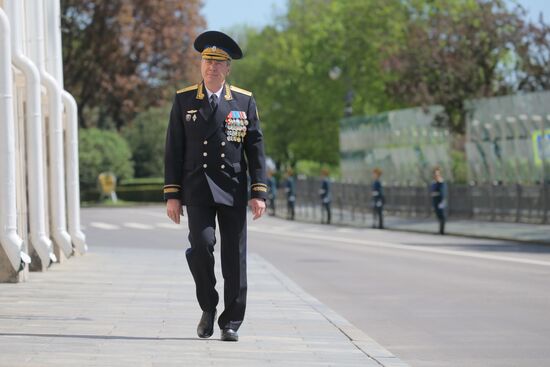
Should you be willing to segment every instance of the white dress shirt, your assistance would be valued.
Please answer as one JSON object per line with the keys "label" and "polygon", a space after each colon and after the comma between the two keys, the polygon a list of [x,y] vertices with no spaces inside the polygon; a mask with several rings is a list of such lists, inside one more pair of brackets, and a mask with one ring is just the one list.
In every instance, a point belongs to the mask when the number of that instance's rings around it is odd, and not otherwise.
{"label": "white dress shirt", "polygon": [[211,94],[216,94],[218,98],[218,102],[220,99],[220,97],[224,87],[224,82],[221,87],[217,92],[214,92],[210,91],[205,85],[206,92],[207,90],[208,101],[212,100],[209,98],[213,95]]}

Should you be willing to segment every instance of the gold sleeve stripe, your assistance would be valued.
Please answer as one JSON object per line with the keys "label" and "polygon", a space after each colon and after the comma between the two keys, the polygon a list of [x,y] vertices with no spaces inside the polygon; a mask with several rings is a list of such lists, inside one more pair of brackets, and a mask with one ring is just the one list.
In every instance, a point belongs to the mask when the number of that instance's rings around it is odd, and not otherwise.
{"label": "gold sleeve stripe", "polygon": [[194,84],[196,85],[193,85],[177,90],[177,94],[178,94],[190,91],[195,90],[198,88],[198,84]]}
{"label": "gold sleeve stripe", "polygon": [[180,189],[176,188],[166,188],[165,190],[164,188],[164,193],[176,193],[180,191]]}
{"label": "gold sleeve stripe", "polygon": [[230,88],[231,90],[248,96],[252,96],[252,92],[239,88],[235,86],[231,85]]}
{"label": "gold sleeve stripe", "polygon": [[267,192],[267,188],[262,186],[254,186],[256,187],[252,187],[252,191],[263,192]]}
{"label": "gold sleeve stripe", "polygon": [[176,184],[167,184],[169,185],[165,185],[164,188],[173,187],[181,188],[181,186]]}
{"label": "gold sleeve stripe", "polygon": [[254,183],[256,184],[252,184],[251,187],[258,186],[268,187],[266,186],[268,185],[261,183]]}

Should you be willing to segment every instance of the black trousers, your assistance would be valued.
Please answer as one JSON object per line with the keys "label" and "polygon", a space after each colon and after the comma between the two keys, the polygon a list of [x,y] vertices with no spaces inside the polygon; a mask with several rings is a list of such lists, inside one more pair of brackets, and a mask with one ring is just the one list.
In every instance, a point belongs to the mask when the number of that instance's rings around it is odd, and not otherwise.
{"label": "black trousers", "polygon": [[376,222],[378,222],[378,228],[383,229],[384,227],[384,207],[382,206],[377,206],[375,205],[372,209],[372,228],[376,228]]}
{"label": "black trousers", "polygon": [[287,200],[287,219],[292,220],[294,220],[295,216],[295,201]]}
{"label": "black trousers", "polygon": [[376,228],[376,223],[378,220],[378,227],[379,229],[383,229],[384,228],[383,221],[383,206],[376,206],[376,204],[373,208],[373,228]]}
{"label": "black trousers", "polygon": [[216,309],[219,299],[218,293],[215,288],[216,280],[214,269],[214,255],[216,216],[220,227],[221,251],[221,265],[224,282],[224,311],[219,315],[218,324],[220,328],[230,328],[237,330],[243,321],[245,313],[247,290],[246,255],[246,207],[232,207],[221,205],[215,206],[187,206],[190,248],[186,252],[187,260],[196,285],[196,295],[200,306],[203,311],[212,311]]}
{"label": "black trousers", "polygon": [[[322,216],[321,223],[331,224],[331,203],[329,202],[325,203],[324,201],[322,204]],[[323,213],[326,213],[326,223],[325,220],[325,214]]]}
{"label": "black trousers", "polygon": [[445,225],[446,219],[445,210],[443,209],[441,209],[436,206],[435,205],[434,209],[439,222],[439,232],[440,234],[444,234],[445,232]]}
{"label": "black trousers", "polygon": [[275,216],[276,214],[276,201],[275,197],[271,196],[270,196],[268,201],[269,213],[270,215]]}

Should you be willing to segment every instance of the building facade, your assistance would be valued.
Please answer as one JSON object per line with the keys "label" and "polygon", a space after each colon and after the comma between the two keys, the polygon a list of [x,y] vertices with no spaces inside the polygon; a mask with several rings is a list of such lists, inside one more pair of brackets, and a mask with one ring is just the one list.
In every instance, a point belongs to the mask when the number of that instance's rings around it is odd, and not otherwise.
{"label": "building facade", "polygon": [[0,0],[0,204],[0,282],[17,282],[25,280],[29,275],[29,270],[44,271],[54,263],[61,263],[75,255],[87,253],[85,237],[80,228],[80,208],[78,168],[78,136],[77,105],[74,99],[63,87],[60,17],[60,0]]}
{"label": "building facade", "polygon": [[[550,183],[550,91],[473,100],[467,102],[468,115],[464,147],[465,161],[457,163],[466,165],[468,183],[478,185],[500,185],[505,184],[542,185]],[[362,116],[343,119],[340,125],[340,147],[342,178],[348,182],[369,182],[372,169],[379,166],[384,172],[383,180],[393,186],[422,186],[431,180],[431,169],[435,166],[442,167],[446,179],[453,182],[453,165],[457,165],[452,156],[453,137],[446,129],[434,127],[434,117],[443,109],[437,105],[427,109],[415,108],[392,111],[373,116]]]}

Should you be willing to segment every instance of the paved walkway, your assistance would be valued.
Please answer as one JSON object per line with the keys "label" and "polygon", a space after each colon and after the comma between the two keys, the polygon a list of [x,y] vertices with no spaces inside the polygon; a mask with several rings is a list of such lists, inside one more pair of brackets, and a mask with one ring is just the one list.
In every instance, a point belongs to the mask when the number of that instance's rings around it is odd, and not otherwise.
{"label": "paved walkway", "polygon": [[[528,242],[542,244],[550,244],[550,224],[545,225],[507,222],[496,222],[476,220],[462,220],[450,218],[447,223],[446,228],[446,233],[452,235],[524,242]],[[385,227],[390,230],[409,231],[423,233],[431,233],[436,234],[438,231],[438,223],[435,216],[427,218],[409,218],[384,215],[384,221]],[[360,213],[353,215],[349,212],[340,212],[335,208],[333,211],[333,223],[361,227],[368,227],[372,226],[372,214],[364,215]],[[301,207],[296,209],[296,220],[300,220],[319,223],[321,219],[321,210],[317,207]],[[278,210],[277,215],[282,218],[286,218],[286,213],[284,207]]]}
{"label": "paved walkway", "polygon": [[0,284],[0,366],[12,367],[85,366],[252,366],[407,366],[370,338],[308,294],[259,256],[252,254],[249,258],[249,302],[246,320],[240,330],[240,341],[236,343],[220,342],[218,329],[210,340],[201,340],[196,337],[196,324],[200,315],[195,299],[194,286],[186,265],[183,250],[94,247],[86,256],[74,258],[43,273],[33,273],[28,282],[19,284]]}
{"label": "paved walkway", "polygon": [[[446,233],[453,235],[497,239],[516,241],[522,241],[543,244],[550,244],[550,225],[544,225],[517,223],[494,222],[465,220],[456,220],[450,219],[446,226]],[[438,230],[438,222],[434,219],[412,219],[393,217],[388,217],[386,220],[386,226],[390,229],[419,232],[436,233]]]}

